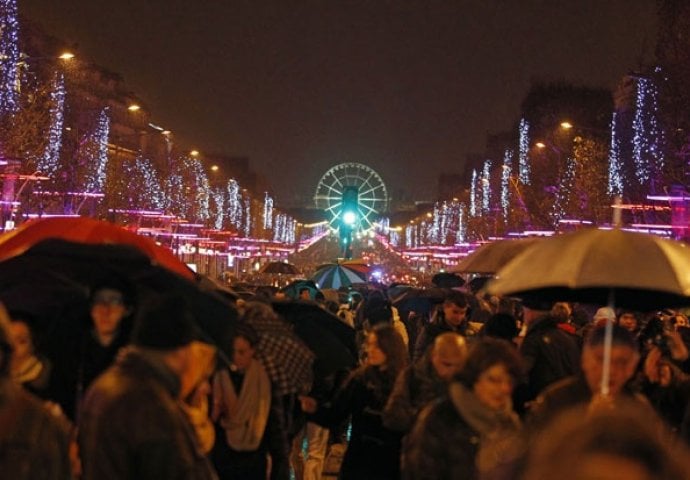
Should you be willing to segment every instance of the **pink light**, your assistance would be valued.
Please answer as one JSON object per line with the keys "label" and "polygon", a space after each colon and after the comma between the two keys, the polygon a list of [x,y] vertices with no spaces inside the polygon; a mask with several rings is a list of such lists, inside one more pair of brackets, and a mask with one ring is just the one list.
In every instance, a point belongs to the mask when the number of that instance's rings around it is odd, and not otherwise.
{"label": "pink light", "polygon": [[690,200],[690,196],[682,196],[656,195],[648,195],[646,198],[649,200],[659,201],[678,202],[683,202],[687,200]]}

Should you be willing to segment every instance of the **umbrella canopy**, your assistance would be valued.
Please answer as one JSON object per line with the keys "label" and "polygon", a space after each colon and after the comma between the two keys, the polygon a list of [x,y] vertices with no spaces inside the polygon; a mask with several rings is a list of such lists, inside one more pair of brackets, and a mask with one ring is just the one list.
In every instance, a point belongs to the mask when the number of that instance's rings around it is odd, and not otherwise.
{"label": "umbrella canopy", "polygon": [[459,276],[453,273],[447,272],[442,272],[435,274],[432,278],[432,284],[438,287],[447,288],[454,288],[461,287],[465,284],[465,280]]}
{"label": "umbrella canopy", "polygon": [[357,351],[354,329],[347,325],[335,316],[315,304],[307,302],[275,301],[272,305],[274,310],[291,325],[293,332],[302,339],[316,356],[314,367],[316,373],[323,375],[342,369],[350,369],[356,365],[357,357]]}
{"label": "umbrella canopy", "polygon": [[528,248],[500,270],[486,288],[490,294],[521,296],[534,296],[546,300],[576,301],[607,306],[613,300],[616,306],[644,311],[673,306],[690,305],[690,247],[681,243],[646,234],[614,230],[587,229],[542,240]]}
{"label": "umbrella canopy", "polygon": [[326,288],[337,289],[341,287],[347,287],[357,283],[366,283],[367,279],[366,274],[361,266],[348,265],[344,264],[331,264],[322,266],[312,275],[312,280],[321,288]]}
{"label": "umbrella canopy", "polygon": [[237,313],[231,304],[216,294],[202,291],[198,284],[157,265],[152,264],[151,259],[135,248],[127,245],[91,245],[50,238],[38,243],[20,255],[0,262],[0,300],[11,309],[27,312],[45,320],[42,324],[43,334],[50,339],[52,332],[59,332],[68,326],[79,329],[78,325],[65,326],[59,316],[64,310],[80,304],[84,305],[92,288],[111,277],[124,279],[134,286],[139,301],[157,297],[163,294],[181,296],[186,299],[200,329],[209,340],[220,346],[227,342],[236,323]]}
{"label": "umbrella canopy", "polygon": [[74,242],[88,244],[122,244],[129,245],[138,249],[150,258],[153,263],[164,267],[190,280],[194,279],[194,272],[175,256],[172,251],[157,244],[149,238],[140,235],[109,222],[102,221],[87,217],[54,217],[28,221],[17,228],[0,236],[0,261],[20,254],[39,242],[51,238],[57,238]]}
{"label": "umbrella canopy", "polygon": [[319,290],[315,283],[311,280],[300,279],[292,282],[280,290],[282,292],[288,297],[292,299],[297,299],[299,295],[299,291],[304,288],[309,289],[311,298],[314,299],[316,294]]}
{"label": "umbrella canopy", "polygon": [[273,313],[269,314],[264,313],[264,309],[271,310],[263,304],[256,304],[248,307],[243,320],[252,327],[259,334],[259,341],[256,349],[258,357],[262,362],[279,396],[294,393],[305,393],[310,389],[313,378],[312,366],[315,357],[312,352],[291,329],[288,323]]}
{"label": "umbrella canopy", "polygon": [[536,242],[541,240],[541,238],[524,238],[522,239],[512,239],[500,240],[489,243],[483,245],[463,259],[458,265],[450,270],[451,272],[462,273],[494,274],[519,254],[523,251],[531,246]]}
{"label": "umbrella canopy", "polygon": [[283,262],[269,262],[262,267],[258,273],[267,274],[295,275],[302,273],[298,269],[295,265],[289,263]]}

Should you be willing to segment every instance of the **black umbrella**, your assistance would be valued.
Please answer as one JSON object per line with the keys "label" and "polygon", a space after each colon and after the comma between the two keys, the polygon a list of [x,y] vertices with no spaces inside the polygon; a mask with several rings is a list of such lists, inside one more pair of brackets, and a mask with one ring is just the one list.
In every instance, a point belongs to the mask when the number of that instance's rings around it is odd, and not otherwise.
{"label": "black umbrella", "polygon": [[452,288],[461,287],[465,284],[465,280],[459,276],[453,273],[445,272],[441,272],[434,275],[431,280],[434,285],[438,287],[447,288]]}
{"label": "black umbrella", "polygon": [[262,267],[259,271],[259,273],[266,274],[276,274],[293,275],[297,275],[301,273],[298,268],[294,265],[289,263],[283,262],[269,262]]}
{"label": "black umbrella", "polygon": [[226,346],[237,321],[237,312],[230,303],[215,293],[202,291],[197,284],[169,270],[152,264],[150,259],[133,247],[125,245],[102,244],[94,245],[78,243],[55,239],[40,242],[22,254],[0,263],[0,299],[10,310],[18,310],[31,313],[43,320],[39,325],[49,338],[51,331],[80,326],[61,324],[61,314],[78,305],[84,306],[91,289],[112,276],[128,280],[135,288],[140,302],[166,295],[176,295],[185,298],[198,326],[206,338],[220,347]]}
{"label": "black umbrella", "polygon": [[272,304],[274,310],[289,323],[293,326],[293,331],[303,340],[316,356],[314,367],[317,375],[324,375],[338,370],[351,368],[356,365],[357,353],[355,338],[355,331],[331,313],[312,303],[296,301],[277,301]]}

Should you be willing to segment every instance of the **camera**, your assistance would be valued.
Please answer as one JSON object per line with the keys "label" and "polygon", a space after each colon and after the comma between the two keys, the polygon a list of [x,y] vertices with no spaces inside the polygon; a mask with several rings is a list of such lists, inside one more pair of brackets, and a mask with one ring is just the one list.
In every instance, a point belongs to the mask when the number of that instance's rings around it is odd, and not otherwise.
{"label": "camera", "polygon": [[676,318],[672,312],[664,311],[656,313],[646,324],[640,331],[639,336],[640,343],[643,350],[647,349],[652,345],[656,346],[661,350],[662,354],[666,356],[670,355],[670,350],[667,333],[673,331]]}

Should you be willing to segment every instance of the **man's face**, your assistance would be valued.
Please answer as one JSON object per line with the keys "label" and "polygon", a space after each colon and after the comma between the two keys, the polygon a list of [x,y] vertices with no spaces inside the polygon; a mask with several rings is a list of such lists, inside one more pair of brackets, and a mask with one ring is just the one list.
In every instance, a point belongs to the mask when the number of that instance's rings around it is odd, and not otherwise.
{"label": "man's face", "polygon": [[[612,345],[611,352],[609,388],[610,395],[616,395],[621,392],[622,388],[634,373],[639,359],[639,354],[632,347],[617,345]],[[604,349],[603,345],[596,345],[594,346],[586,346],[583,351],[581,363],[583,372],[588,385],[592,392],[598,392],[601,387],[601,383],[604,360]]]}
{"label": "man's face", "polygon": [[458,372],[462,366],[464,361],[464,357],[463,353],[459,351],[439,352],[433,350],[431,357],[431,362],[438,376],[444,380],[448,381],[452,378],[454,374]]}
{"label": "man's face", "polygon": [[304,290],[300,292],[299,297],[300,299],[305,300],[310,300],[311,298],[309,290]]}
{"label": "man's face", "polygon": [[91,316],[96,332],[101,336],[113,335],[117,330],[123,317],[127,314],[127,310],[122,293],[116,290],[105,288],[95,293],[92,303],[91,310]]}
{"label": "man's face", "polygon": [[447,302],[443,304],[443,311],[446,322],[454,327],[459,327],[466,318],[467,311],[467,307],[461,307],[453,303]]}
{"label": "man's face", "polygon": [[634,332],[637,328],[637,320],[634,314],[630,313],[623,313],[619,318],[619,325],[627,330]]}

